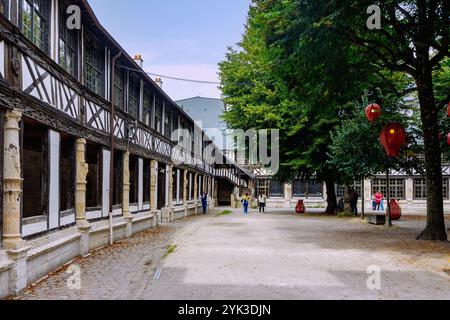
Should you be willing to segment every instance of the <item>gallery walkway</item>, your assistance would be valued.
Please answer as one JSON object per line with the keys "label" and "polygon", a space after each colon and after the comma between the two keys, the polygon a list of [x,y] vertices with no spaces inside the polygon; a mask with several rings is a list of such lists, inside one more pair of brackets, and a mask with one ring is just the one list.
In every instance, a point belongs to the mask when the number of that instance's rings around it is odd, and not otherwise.
{"label": "gallery walkway", "polygon": [[[19,299],[450,299],[450,243],[438,243],[418,242],[413,239],[424,226],[424,221],[409,218],[392,228],[371,226],[358,219],[341,219],[316,215],[298,216],[286,211],[271,212],[264,215],[253,212],[247,217],[237,210],[230,214],[220,215],[223,209],[206,216],[198,216],[155,229],[120,243],[111,248],[104,248],[83,259],[79,259],[71,264],[80,268],[81,290],[69,289],[67,285],[70,275],[64,269],[31,288]],[[380,289],[369,290],[367,283],[372,271],[381,268]],[[376,288],[377,281],[369,281]]]}

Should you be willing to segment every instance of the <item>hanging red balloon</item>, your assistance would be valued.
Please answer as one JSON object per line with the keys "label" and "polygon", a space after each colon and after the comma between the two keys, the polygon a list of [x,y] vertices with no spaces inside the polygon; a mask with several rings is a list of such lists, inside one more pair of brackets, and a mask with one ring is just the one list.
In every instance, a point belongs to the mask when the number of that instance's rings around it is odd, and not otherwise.
{"label": "hanging red balloon", "polygon": [[368,106],[367,107],[365,111],[366,116],[369,121],[372,122],[378,119],[381,115],[382,110],[380,106],[377,104],[372,104]]}
{"label": "hanging red balloon", "polygon": [[397,123],[390,123],[383,129],[380,136],[380,140],[386,151],[389,157],[395,157],[399,155],[399,151],[406,141],[406,133],[404,128],[401,124]]}

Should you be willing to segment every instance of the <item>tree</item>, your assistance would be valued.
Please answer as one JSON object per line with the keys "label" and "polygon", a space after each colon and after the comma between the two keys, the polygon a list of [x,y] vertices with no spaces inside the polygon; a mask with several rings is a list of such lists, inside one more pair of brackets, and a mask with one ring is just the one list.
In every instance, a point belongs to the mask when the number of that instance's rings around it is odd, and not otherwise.
{"label": "tree", "polygon": [[[427,198],[428,216],[426,229],[419,235],[418,239],[429,240],[447,240],[443,206],[441,155],[441,147],[439,139],[438,110],[436,103],[433,78],[433,72],[440,64],[443,59],[450,56],[449,48],[450,38],[450,2],[446,0],[422,0],[396,1],[392,0],[380,1],[375,1],[381,10],[383,27],[378,30],[368,30],[366,26],[367,17],[362,14],[370,6],[374,5],[374,1],[370,0],[359,1],[345,0],[330,0],[325,3],[328,10],[317,23],[327,28],[336,30],[336,34],[344,34],[348,41],[365,49],[371,62],[379,67],[408,74],[413,78],[417,87],[424,143],[427,190]],[[297,3],[308,3],[300,0]]]}

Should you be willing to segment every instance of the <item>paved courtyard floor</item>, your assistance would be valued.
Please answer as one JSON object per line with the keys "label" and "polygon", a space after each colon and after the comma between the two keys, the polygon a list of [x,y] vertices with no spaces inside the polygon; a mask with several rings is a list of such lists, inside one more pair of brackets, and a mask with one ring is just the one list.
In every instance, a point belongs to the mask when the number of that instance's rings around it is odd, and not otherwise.
{"label": "paved courtyard floor", "polygon": [[[70,290],[67,285],[69,274],[63,269],[31,287],[17,299],[188,299],[231,299],[235,300],[258,299],[450,299],[450,243],[433,243],[414,240],[426,223],[420,218],[407,218],[392,228],[372,226],[357,218],[343,219],[315,215],[297,216],[288,211],[274,210],[263,215],[253,212],[246,217],[238,209],[227,215],[220,215],[221,209],[206,216],[194,217],[152,230],[117,244],[112,248],[105,248],[72,263],[81,269],[81,290]],[[381,269],[379,289],[368,288],[369,270]],[[377,282],[369,281],[376,286]]]}

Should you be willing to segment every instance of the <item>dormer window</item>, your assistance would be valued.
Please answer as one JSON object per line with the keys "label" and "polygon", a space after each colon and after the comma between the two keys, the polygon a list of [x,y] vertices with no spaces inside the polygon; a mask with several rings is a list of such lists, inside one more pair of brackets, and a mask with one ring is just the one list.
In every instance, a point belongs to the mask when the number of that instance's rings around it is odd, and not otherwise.
{"label": "dormer window", "polygon": [[20,25],[22,33],[31,41],[42,50],[47,53],[48,53],[49,24],[50,8],[51,1],[43,0],[21,0],[21,20]]}

